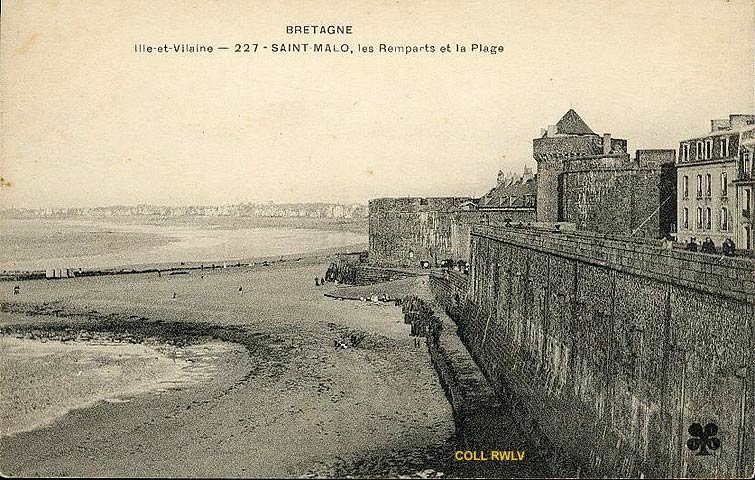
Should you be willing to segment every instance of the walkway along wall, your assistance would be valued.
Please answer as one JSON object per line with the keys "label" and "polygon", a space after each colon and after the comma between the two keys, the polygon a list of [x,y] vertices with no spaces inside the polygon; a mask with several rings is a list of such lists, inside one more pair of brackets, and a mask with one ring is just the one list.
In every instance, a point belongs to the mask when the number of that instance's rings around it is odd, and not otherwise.
{"label": "walkway along wall", "polygon": [[[752,261],[666,249],[660,243],[586,233],[556,233],[530,229],[475,227],[472,233],[472,271],[462,309],[452,305],[462,283],[449,281],[446,289],[433,288],[450,313],[455,313],[460,335],[484,373],[524,427],[543,437],[586,475],[719,477],[752,475],[755,438],[753,434],[754,402],[755,332],[755,265]],[[686,447],[691,423],[716,423],[721,446],[712,456],[697,456]]]}

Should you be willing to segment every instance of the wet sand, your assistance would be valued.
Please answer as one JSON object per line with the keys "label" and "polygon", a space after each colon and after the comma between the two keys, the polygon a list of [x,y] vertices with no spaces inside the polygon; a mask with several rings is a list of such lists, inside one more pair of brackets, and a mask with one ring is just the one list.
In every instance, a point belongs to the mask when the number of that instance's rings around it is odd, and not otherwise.
{"label": "wet sand", "polygon": [[9,436],[48,426],[71,411],[92,406],[100,402],[121,403],[148,392],[162,392],[191,385],[218,373],[218,357],[242,347],[230,343],[216,342],[183,348],[160,345],[128,344],[98,341],[57,341],[44,338],[31,339],[0,336],[0,385],[3,391],[0,400],[0,436]]}
{"label": "wet sand", "polygon": [[[117,329],[160,336],[162,342],[190,335],[193,346],[217,340],[244,346],[223,356],[223,368],[199,382],[160,392],[141,392],[125,403],[100,403],[71,411],[47,427],[0,439],[0,469],[4,474],[36,476],[207,476],[280,477],[354,475],[391,476],[413,473],[426,466],[440,468],[449,457],[449,439],[453,434],[452,413],[430,363],[426,348],[415,349],[399,308],[386,304],[340,301],[323,296],[330,288],[314,286],[314,276],[323,276],[327,265],[283,265],[210,271],[171,276],[148,274],[22,282],[21,295],[12,295],[13,282],[0,282],[1,326],[33,324],[39,328]],[[336,351],[333,338],[366,335],[359,347]]]}

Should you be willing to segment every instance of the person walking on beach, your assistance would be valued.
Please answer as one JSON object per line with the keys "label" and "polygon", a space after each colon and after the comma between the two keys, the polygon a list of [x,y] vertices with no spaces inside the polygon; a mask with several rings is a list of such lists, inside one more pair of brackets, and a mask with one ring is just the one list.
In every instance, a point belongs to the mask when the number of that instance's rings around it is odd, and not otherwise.
{"label": "person walking on beach", "polygon": [[20,293],[20,287],[19,285],[15,285],[14,288],[14,295],[16,295]]}
{"label": "person walking on beach", "polygon": [[319,277],[316,277],[315,280],[315,284],[316,286],[320,286],[320,284]]}
{"label": "person walking on beach", "polygon": [[176,292],[173,293],[173,298],[175,299],[177,296]]}
{"label": "person walking on beach", "polygon": [[241,285],[238,290],[239,292],[243,292],[243,288]]}

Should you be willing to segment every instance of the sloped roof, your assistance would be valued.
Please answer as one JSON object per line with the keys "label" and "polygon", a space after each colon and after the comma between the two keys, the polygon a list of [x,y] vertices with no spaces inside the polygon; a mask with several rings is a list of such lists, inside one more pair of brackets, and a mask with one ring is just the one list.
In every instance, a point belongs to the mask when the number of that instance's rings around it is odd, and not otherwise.
{"label": "sloped roof", "polygon": [[480,199],[479,208],[510,207],[520,207],[535,206],[529,204],[527,197],[534,197],[537,192],[537,182],[534,178],[522,179],[507,185],[498,186],[492,189]]}
{"label": "sloped roof", "polygon": [[558,122],[556,125],[557,129],[557,133],[561,134],[582,135],[596,135],[577,113],[571,108]]}

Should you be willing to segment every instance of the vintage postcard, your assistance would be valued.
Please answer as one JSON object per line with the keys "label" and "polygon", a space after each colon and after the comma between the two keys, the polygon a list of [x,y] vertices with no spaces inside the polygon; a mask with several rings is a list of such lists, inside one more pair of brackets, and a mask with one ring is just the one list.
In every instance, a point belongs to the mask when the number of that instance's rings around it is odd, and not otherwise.
{"label": "vintage postcard", "polygon": [[0,475],[10,477],[459,478],[752,478],[755,456],[755,1],[751,0],[274,0],[8,0],[0,15]]}

